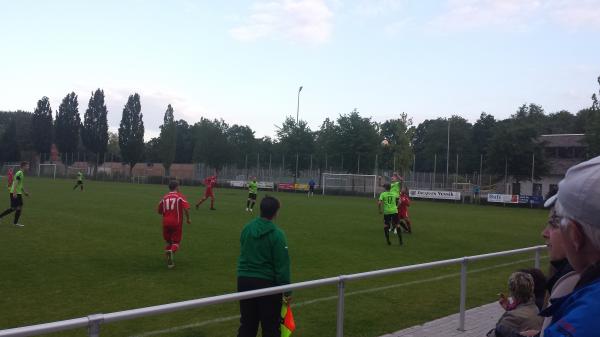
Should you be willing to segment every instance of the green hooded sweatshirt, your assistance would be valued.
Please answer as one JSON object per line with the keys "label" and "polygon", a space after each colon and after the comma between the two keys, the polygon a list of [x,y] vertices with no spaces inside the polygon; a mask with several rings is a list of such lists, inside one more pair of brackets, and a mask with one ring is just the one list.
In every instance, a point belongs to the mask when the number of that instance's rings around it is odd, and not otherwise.
{"label": "green hooded sweatshirt", "polygon": [[273,281],[275,285],[282,285],[290,283],[290,261],[288,253],[287,239],[283,231],[272,222],[266,219],[258,217],[244,226],[240,238],[241,249],[237,267],[237,277],[253,277]]}

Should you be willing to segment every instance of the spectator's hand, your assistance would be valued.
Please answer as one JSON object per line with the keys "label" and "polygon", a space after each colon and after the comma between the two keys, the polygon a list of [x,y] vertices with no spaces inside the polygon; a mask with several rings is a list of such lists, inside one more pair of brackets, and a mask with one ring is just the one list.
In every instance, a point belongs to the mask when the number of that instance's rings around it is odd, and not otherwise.
{"label": "spectator's hand", "polygon": [[538,330],[527,330],[519,333],[521,336],[532,337],[537,335],[541,332]]}

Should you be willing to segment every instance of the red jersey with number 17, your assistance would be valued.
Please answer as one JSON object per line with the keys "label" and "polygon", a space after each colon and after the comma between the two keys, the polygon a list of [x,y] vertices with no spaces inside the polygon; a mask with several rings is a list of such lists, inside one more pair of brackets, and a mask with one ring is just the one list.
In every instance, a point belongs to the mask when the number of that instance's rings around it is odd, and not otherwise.
{"label": "red jersey with number 17", "polygon": [[183,222],[183,215],[184,209],[188,209],[190,208],[189,204],[185,198],[181,193],[177,192],[170,192],[164,196],[158,205],[158,213],[163,215],[163,226],[181,226]]}

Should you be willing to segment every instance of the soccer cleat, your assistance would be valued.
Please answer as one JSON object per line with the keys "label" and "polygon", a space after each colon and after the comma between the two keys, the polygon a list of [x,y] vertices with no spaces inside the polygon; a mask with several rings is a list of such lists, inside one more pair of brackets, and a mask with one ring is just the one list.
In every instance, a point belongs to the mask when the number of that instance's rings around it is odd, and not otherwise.
{"label": "soccer cleat", "polygon": [[14,224],[14,226],[19,227],[24,227],[24,225],[19,223],[15,223],[17,224]]}
{"label": "soccer cleat", "polygon": [[166,253],[167,261],[167,265],[169,269],[171,269],[175,266],[173,256],[173,251],[171,250],[167,250]]}
{"label": "soccer cleat", "polygon": [[247,213],[249,210],[250,212],[249,208],[246,208]]}
{"label": "soccer cleat", "polygon": [[252,207],[250,210],[251,214],[253,211]]}

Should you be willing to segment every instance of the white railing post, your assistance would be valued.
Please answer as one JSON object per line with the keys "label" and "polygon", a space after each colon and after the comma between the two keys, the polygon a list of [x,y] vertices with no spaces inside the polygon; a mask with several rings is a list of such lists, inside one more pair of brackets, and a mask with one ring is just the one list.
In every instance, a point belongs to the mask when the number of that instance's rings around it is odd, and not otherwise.
{"label": "white railing post", "polygon": [[538,269],[540,268],[540,247],[536,248],[535,253],[534,267]]}
{"label": "white railing post", "polygon": [[467,282],[467,266],[468,258],[464,257],[461,263],[460,296],[460,309],[459,326],[458,330],[465,331],[465,318],[466,304]]}
{"label": "white railing post", "polygon": [[104,318],[103,314],[93,314],[95,315],[90,315],[87,317],[89,322],[88,325],[88,336],[91,337],[99,337],[100,335],[100,328],[101,324],[104,320]]}
{"label": "white railing post", "polygon": [[344,333],[343,334],[344,324],[344,301],[345,283],[343,275],[339,277],[338,288],[338,295],[337,316],[337,320],[336,337],[343,337]]}

